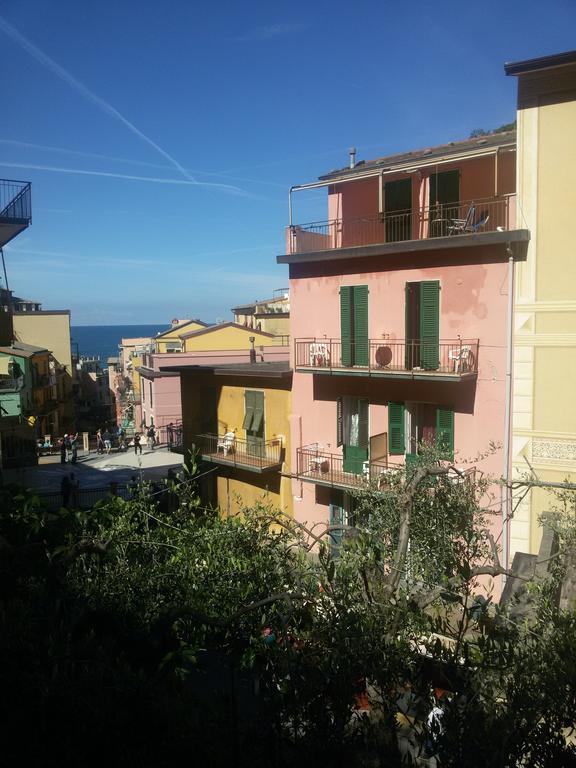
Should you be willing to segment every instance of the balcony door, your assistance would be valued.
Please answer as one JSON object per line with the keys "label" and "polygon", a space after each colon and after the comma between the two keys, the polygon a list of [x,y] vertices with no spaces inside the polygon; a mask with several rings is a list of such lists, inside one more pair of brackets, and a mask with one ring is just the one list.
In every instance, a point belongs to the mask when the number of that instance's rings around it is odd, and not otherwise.
{"label": "balcony door", "polygon": [[368,286],[362,285],[360,286],[341,286],[340,291],[341,337],[341,362],[343,366],[355,366],[368,367],[369,355],[368,322]]}
{"label": "balcony door", "polygon": [[427,403],[397,403],[389,402],[388,407],[388,414],[389,452],[393,455],[406,455],[406,464],[413,463],[421,452],[423,443],[437,446],[443,453],[446,459],[453,459],[454,453],[454,409]]}
{"label": "balcony door", "polygon": [[430,233],[431,237],[445,236],[449,234],[448,228],[454,218],[460,218],[460,171],[452,170],[431,174],[429,179]]}
{"label": "balcony door", "polygon": [[408,370],[419,368],[426,370],[437,370],[439,366],[439,308],[440,286],[439,281],[406,282],[406,358],[405,363]]}
{"label": "balcony door", "polygon": [[407,178],[389,182],[384,185],[385,225],[386,242],[395,242],[411,239],[412,219],[412,178]]}
{"label": "balcony door", "polygon": [[340,399],[338,408],[339,414],[339,423],[338,427],[339,441],[343,446],[343,471],[355,474],[363,473],[364,463],[369,459],[369,426],[368,422],[369,412],[369,400],[346,396]]}
{"label": "balcony door", "polygon": [[265,457],[264,432],[264,393],[260,391],[253,391],[245,390],[245,416],[243,424],[246,433],[247,451],[248,455],[255,456],[261,458]]}

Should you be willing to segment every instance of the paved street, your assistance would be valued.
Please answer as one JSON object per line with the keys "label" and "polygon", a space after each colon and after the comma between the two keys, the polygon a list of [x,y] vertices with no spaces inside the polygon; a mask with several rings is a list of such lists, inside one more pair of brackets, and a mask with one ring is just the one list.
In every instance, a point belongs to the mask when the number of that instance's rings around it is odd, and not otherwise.
{"label": "paved street", "polygon": [[181,469],[184,456],[170,452],[164,448],[158,448],[153,451],[144,450],[141,455],[136,456],[132,450],[125,452],[100,455],[95,453],[87,454],[79,453],[78,461],[75,465],[61,464],[59,456],[42,457],[38,466],[4,471],[4,482],[16,481],[30,488],[46,491],[59,492],[63,474],[73,473],[81,489],[93,488],[105,486],[112,482],[123,484],[130,482],[134,475],[147,480],[157,480],[166,477],[168,470],[172,467],[177,471]]}

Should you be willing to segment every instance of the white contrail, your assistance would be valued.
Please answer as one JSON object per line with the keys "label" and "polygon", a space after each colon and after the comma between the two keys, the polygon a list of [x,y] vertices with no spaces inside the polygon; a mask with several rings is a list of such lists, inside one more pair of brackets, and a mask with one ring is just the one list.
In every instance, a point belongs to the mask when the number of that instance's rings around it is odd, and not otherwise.
{"label": "white contrail", "polygon": [[83,96],[97,106],[104,112],[115,118],[143,141],[153,148],[184,176],[189,181],[198,183],[181,164],[159,145],[145,134],[126,118],[121,113],[105,100],[97,95],[65,69],[37,47],[0,16],[0,29],[16,43],[22,47],[39,62]]}
{"label": "white contrail", "polygon": [[221,183],[211,182],[199,182],[194,179],[178,179],[121,174],[112,172],[95,171],[36,164],[19,163],[0,160],[0,166],[32,170],[46,171],[69,174],[96,176],[162,184],[212,187],[243,196],[249,195],[243,190],[235,186]]}

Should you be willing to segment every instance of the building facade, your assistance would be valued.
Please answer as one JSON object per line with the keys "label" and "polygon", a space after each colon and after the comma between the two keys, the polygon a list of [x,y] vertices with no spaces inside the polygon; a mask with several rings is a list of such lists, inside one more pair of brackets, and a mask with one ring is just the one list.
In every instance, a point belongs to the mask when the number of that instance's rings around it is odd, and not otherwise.
{"label": "building facade", "polygon": [[[354,504],[349,492],[370,480],[382,483],[395,464],[414,461],[425,443],[434,443],[465,472],[477,471],[499,480],[505,473],[506,403],[510,395],[510,367],[512,299],[509,288],[516,261],[524,259],[529,233],[517,226],[515,199],[515,134],[503,133],[352,165],[297,189],[327,187],[327,221],[310,225],[290,223],[287,232],[287,253],[277,260],[290,266],[291,349],[294,372],[291,421],[294,518],[310,524],[345,518]],[[507,502],[497,485],[484,501],[494,532],[504,549],[503,530]]]}
{"label": "building facade", "polygon": [[184,448],[195,454],[200,462],[200,490],[202,502],[207,506],[218,507],[223,515],[233,515],[261,503],[292,517],[292,501],[289,458],[290,454],[289,420],[292,372],[288,360],[281,362],[248,362],[210,366],[175,366],[181,381],[183,437]]}
{"label": "building facade", "polygon": [[[531,234],[526,263],[519,264],[515,288],[515,332],[512,465],[514,476],[525,475],[531,466],[539,481],[560,483],[568,479],[576,483],[576,276],[572,227],[576,205],[576,191],[572,182],[572,172],[576,172],[576,50],[568,53],[509,64],[505,67],[507,75],[518,77],[518,214]],[[534,488],[515,509],[510,525],[510,551],[538,552],[541,536],[538,516],[550,507],[550,497],[545,488]]]}

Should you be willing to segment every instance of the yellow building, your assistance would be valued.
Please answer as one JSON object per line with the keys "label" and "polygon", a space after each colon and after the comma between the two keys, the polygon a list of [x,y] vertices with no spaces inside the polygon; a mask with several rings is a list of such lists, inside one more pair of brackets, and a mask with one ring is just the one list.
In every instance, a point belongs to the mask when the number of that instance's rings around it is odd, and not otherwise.
{"label": "yellow building", "polygon": [[289,430],[290,396],[292,373],[288,362],[248,363],[210,367],[180,367],[184,448],[196,451],[203,464],[204,475],[201,487],[203,503],[218,506],[222,514],[235,514],[244,506],[251,506],[261,501],[292,516],[292,499],[288,465],[290,453]]}
{"label": "yellow building", "polygon": [[[506,74],[518,77],[518,135],[517,200],[518,210],[531,234],[526,263],[518,263],[515,293],[515,336],[512,414],[512,476],[528,471],[527,458],[541,482],[576,481],[576,263],[573,230],[576,204],[576,50],[572,52],[505,65]],[[550,507],[550,495],[543,488],[533,489],[515,512],[510,525],[510,554],[519,551],[537,553],[541,536],[538,515]]]}
{"label": "yellow building", "polygon": [[255,348],[259,346],[269,346],[282,343],[287,344],[287,340],[270,333],[251,329],[235,323],[229,322],[207,327],[202,329],[184,332],[181,337],[183,344],[183,352],[235,350],[250,349],[253,344]]}
{"label": "yellow building", "polygon": [[208,327],[208,324],[197,319],[172,322],[172,326],[166,331],[157,335],[154,339],[155,345],[155,351],[158,353],[172,353],[184,351],[184,346],[181,335],[202,330]]}
{"label": "yellow building", "polygon": [[288,289],[278,289],[273,298],[254,302],[232,308],[235,323],[255,330],[259,330],[279,336],[289,336],[290,330],[290,306]]}
{"label": "yellow building", "polygon": [[13,318],[14,336],[20,342],[49,350],[52,354],[49,374],[54,382],[54,391],[57,417],[51,431],[64,433],[74,428],[76,417],[73,389],[75,371],[72,364],[70,324],[70,310],[47,311],[40,310],[38,311],[14,312]]}

